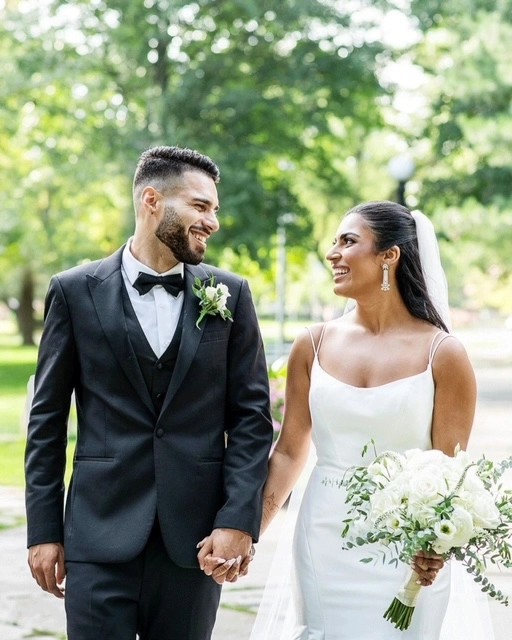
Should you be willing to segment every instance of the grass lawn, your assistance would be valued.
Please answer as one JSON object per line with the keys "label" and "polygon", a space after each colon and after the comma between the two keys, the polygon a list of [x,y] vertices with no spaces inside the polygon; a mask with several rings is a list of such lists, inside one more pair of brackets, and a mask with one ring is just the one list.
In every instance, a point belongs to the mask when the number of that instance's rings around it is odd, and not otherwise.
{"label": "grass lawn", "polygon": [[[24,486],[24,455],[25,443],[24,439],[15,439],[17,440],[0,441],[0,485],[17,486],[21,487]],[[74,441],[70,441],[68,445],[67,454],[68,463],[72,460],[74,448]],[[66,481],[68,484],[72,466],[69,463],[66,476]]]}
{"label": "grass lawn", "polygon": [[7,436],[14,437],[23,436],[23,428],[22,423],[25,410],[25,402],[28,378],[34,373],[37,354],[37,347],[27,347],[19,346],[19,339],[13,332],[9,332],[7,327],[2,324],[0,330],[0,436],[5,438]]}

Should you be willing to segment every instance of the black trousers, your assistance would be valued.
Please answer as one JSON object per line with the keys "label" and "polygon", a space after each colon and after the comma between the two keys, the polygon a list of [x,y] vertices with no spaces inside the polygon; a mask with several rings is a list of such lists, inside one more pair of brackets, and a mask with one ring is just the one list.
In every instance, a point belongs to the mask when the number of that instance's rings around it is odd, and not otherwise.
{"label": "black trousers", "polygon": [[137,633],[140,640],[210,640],[220,599],[221,587],[199,569],[184,569],[173,563],[165,549],[157,521],[145,549],[138,557],[128,563],[99,563],[67,562],[65,605],[67,617],[68,640],[135,640]]}

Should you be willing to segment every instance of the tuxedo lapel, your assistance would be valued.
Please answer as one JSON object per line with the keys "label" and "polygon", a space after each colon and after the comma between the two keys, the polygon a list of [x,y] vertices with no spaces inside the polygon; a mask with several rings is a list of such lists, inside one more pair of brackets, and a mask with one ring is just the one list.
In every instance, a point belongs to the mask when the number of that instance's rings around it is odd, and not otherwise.
{"label": "tuxedo lapel", "polygon": [[123,247],[114,254],[101,262],[93,275],[88,275],[88,285],[100,324],[120,366],[143,401],[154,414],[154,407],[148,389],[137,361],[136,355],[130,342],[123,308],[122,289],[124,285],[121,270]]}
{"label": "tuxedo lapel", "polygon": [[185,265],[184,274],[185,285],[184,290],[183,317],[183,330],[179,349],[175,367],[170,384],[167,391],[160,416],[160,419],[170,404],[176,392],[179,388],[192,362],[202,337],[205,325],[205,320],[201,323],[199,328],[195,325],[200,313],[199,300],[192,290],[195,277],[199,277],[203,281],[209,279],[210,275],[203,267],[197,266]]}

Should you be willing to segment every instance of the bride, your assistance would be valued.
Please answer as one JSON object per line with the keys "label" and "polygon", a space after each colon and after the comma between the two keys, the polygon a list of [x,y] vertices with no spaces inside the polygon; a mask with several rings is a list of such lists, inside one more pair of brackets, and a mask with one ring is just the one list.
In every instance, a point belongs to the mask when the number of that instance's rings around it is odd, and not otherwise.
{"label": "bride", "polygon": [[449,333],[447,294],[433,227],[424,215],[391,202],[369,202],[352,208],[342,220],[327,256],[332,272],[335,294],[356,301],[353,310],[340,318],[304,331],[295,341],[288,362],[285,422],[272,456],[264,496],[263,532],[287,499],[307,459],[311,438],[318,454],[298,514],[293,543],[295,623],[283,638],[297,640],[439,640],[450,591],[450,562],[443,566],[438,557],[417,556],[413,565],[423,585],[410,628],[406,631],[398,631],[382,616],[402,584],[407,568],[382,563],[366,564],[359,561],[368,555],[368,547],[342,551],[341,532],[346,511],[344,490],[338,486],[348,468],[370,461],[361,457],[363,448],[373,439],[379,451],[436,448],[451,456],[457,444],[466,449],[474,416],[476,393],[474,373],[462,344]]}

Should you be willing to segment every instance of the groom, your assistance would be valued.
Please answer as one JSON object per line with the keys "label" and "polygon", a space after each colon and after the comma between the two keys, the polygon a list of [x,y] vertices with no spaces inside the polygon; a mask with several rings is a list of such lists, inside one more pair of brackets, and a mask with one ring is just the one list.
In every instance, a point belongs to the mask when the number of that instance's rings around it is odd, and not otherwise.
{"label": "groom", "polygon": [[[210,238],[218,229],[218,167],[207,157],[191,150],[174,147],[155,147],[143,153],[136,168],[133,189],[136,223],[134,236],[111,257],[68,270],[52,278],[46,301],[44,333],[41,340],[26,451],[26,496],[30,572],[43,590],[65,599],[69,640],[134,640],[137,633],[141,640],[208,640],[212,634],[221,586],[198,568],[196,544],[208,535],[215,556],[229,561],[229,579],[236,579],[236,573],[258,536],[261,518],[261,499],[272,435],[266,367],[262,342],[248,285],[241,277],[201,264]],[[63,517],[67,417],[73,390],[76,397],[78,431],[72,478]],[[211,312],[199,321],[202,301],[193,288],[198,281],[204,297],[208,285],[226,285],[230,297],[220,295]]]}

